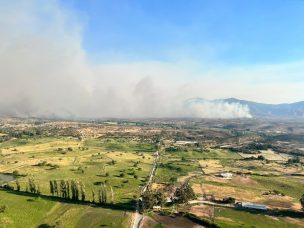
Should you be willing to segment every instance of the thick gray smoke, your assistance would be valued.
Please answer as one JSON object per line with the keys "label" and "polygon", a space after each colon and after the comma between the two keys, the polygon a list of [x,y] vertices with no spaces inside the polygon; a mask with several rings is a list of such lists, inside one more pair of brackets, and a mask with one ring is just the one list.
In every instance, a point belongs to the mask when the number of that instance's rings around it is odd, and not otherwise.
{"label": "thick gray smoke", "polygon": [[63,117],[163,117],[198,117],[235,118],[250,117],[248,108],[237,104],[229,104],[214,102],[208,102],[200,104],[186,105],[184,101],[188,99],[189,95],[179,92],[184,83],[177,83],[174,78],[179,76],[179,71],[159,62],[120,64],[91,64],[87,59],[86,53],[82,46],[82,28],[69,12],[65,11],[54,1],[39,1],[11,1],[0,7],[0,114],[3,115],[48,117],[52,116]]}

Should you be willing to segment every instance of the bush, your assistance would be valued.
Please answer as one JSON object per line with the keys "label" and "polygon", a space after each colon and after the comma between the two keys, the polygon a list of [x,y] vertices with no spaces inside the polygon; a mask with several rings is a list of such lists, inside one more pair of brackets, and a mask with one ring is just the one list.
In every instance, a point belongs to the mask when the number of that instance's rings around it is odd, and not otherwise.
{"label": "bush", "polygon": [[14,170],[12,174],[14,177],[18,177],[20,175],[19,171],[15,170]]}
{"label": "bush", "polygon": [[40,228],[54,228],[56,227],[48,224],[41,224],[37,227]]}
{"label": "bush", "polygon": [[222,201],[223,203],[230,204],[234,204],[236,200],[234,199],[236,198],[230,197],[226,197],[228,198],[224,198]]}
{"label": "bush", "polygon": [[174,176],[169,179],[169,180],[171,183],[175,183],[177,181],[177,177]]}
{"label": "bush", "polygon": [[4,213],[7,209],[7,206],[5,205],[1,205],[0,208],[0,213]]}

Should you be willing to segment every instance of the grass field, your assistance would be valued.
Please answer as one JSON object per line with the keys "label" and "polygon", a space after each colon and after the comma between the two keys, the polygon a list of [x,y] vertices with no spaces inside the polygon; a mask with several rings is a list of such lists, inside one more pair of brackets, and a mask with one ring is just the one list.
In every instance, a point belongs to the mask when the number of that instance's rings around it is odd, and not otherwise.
{"label": "grass field", "polygon": [[112,139],[106,140],[92,139],[80,141],[73,138],[38,138],[36,139],[18,140],[14,139],[0,144],[4,158],[0,170],[2,172],[11,173],[16,170],[20,175],[19,180],[21,184],[23,191],[29,176],[33,177],[39,183],[42,194],[49,195],[49,181],[62,179],[67,180],[75,179],[83,182],[86,187],[87,195],[86,199],[90,200],[92,195],[90,191],[99,189],[100,182],[106,183],[108,190],[113,189],[114,195],[113,201],[117,203],[126,203],[131,201],[139,195],[139,186],[144,184],[149,174],[153,160],[153,151],[155,151],[155,147],[147,143],[142,143],[132,142],[125,140],[118,140]]}
{"label": "grass field", "polygon": [[299,224],[293,223],[285,219],[274,217],[269,216],[261,214],[257,214],[243,211],[238,211],[230,209],[224,208],[217,208],[216,207],[215,212],[216,217],[215,222],[224,228],[245,227],[250,227],[269,228],[273,227],[274,228],[278,227],[283,228],[296,227],[300,227]]}
{"label": "grass field", "polygon": [[130,214],[124,211],[99,208],[94,208],[89,206],[66,204],[29,196],[19,195],[8,193],[4,191],[0,191],[0,205],[6,205],[7,208],[4,213],[0,213],[0,224],[4,227],[14,227],[18,228],[31,227],[38,227],[43,224],[56,225],[59,227],[102,227],[100,226],[109,227],[125,227],[128,223],[130,218]]}

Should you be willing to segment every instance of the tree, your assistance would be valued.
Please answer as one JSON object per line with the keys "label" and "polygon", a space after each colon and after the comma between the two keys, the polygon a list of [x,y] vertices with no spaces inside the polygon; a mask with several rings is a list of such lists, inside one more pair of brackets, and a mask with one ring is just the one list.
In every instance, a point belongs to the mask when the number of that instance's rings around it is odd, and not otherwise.
{"label": "tree", "polygon": [[80,181],[80,186],[81,200],[84,201],[85,201],[85,197],[86,199],[85,194],[85,185],[81,182]]}
{"label": "tree", "polygon": [[303,210],[304,210],[304,194],[303,194],[300,200],[301,205]]}
{"label": "tree", "polygon": [[66,198],[67,197],[66,186],[66,182],[63,180],[61,180],[60,183],[60,193],[62,198]]}
{"label": "tree", "polygon": [[36,192],[39,196],[41,193],[40,185],[38,184]]}
{"label": "tree", "polygon": [[92,189],[92,203],[95,203],[95,193]]}
{"label": "tree", "polygon": [[99,189],[98,192],[98,200],[99,204],[102,204],[102,196],[101,189]]}
{"label": "tree", "polygon": [[50,186],[50,192],[53,197],[55,192],[54,191],[54,186],[53,181],[51,181],[49,182]]}
{"label": "tree", "polygon": [[32,193],[37,193],[37,187],[35,181],[33,177],[31,177],[28,179],[29,191]]}
{"label": "tree", "polygon": [[98,191],[98,203],[102,205],[102,204],[106,204],[107,202],[107,198],[106,185],[103,183],[101,183],[100,188]]}
{"label": "tree", "polygon": [[107,198],[106,185],[105,184],[101,184],[101,188],[102,198],[102,204],[106,204],[107,202]]}
{"label": "tree", "polygon": [[71,182],[71,187],[72,199],[77,201],[79,198],[79,183],[77,181],[73,180]]}
{"label": "tree", "polygon": [[53,181],[54,191],[54,195],[55,193],[58,197],[59,195],[58,184],[56,180]]}
{"label": "tree", "polygon": [[67,193],[66,198],[70,199],[68,198],[70,198],[70,185],[69,181],[66,181],[66,195]]}
{"label": "tree", "polygon": [[158,191],[153,191],[147,190],[142,196],[143,207],[146,209],[153,208],[153,206],[161,206],[165,202],[165,198],[162,192]]}
{"label": "tree", "polygon": [[112,186],[110,186],[111,194],[111,202],[113,205],[114,201],[114,192]]}
{"label": "tree", "polygon": [[195,198],[195,194],[194,194],[193,190],[189,184],[189,183],[187,180],[186,182],[176,189],[174,196],[174,201],[178,203],[186,203],[191,199]]}
{"label": "tree", "polygon": [[20,191],[21,187],[19,182],[17,178],[16,183],[17,191]]}

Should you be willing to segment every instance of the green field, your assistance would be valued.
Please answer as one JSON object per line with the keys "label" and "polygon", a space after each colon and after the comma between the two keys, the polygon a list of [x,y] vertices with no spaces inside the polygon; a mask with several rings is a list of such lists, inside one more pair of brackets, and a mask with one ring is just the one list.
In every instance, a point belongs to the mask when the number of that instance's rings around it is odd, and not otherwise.
{"label": "green field", "polygon": [[124,211],[98,208],[87,206],[62,203],[43,199],[39,197],[35,197],[23,195],[19,195],[0,191],[0,205],[6,205],[6,211],[0,214],[0,224],[4,227],[14,227],[18,228],[31,227],[39,227],[43,224],[47,224],[52,226],[56,225],[59,227],[99,227],[103,226],[108,227],[125,227],[129,220],[129,213]]}
{"label": "green field", "polygon": [[298,226],[290,223],[283,219],[275,217],[273,217],[261,214],[257,214],[243,211],[239,211],[225,208],[216,208],[215,211],[216,218],[215,221],[221,227],[225,228],[244,227],[250,227],[252,228],[257,227],[261,228],[278,227],[282,228],[295,227],[300,227]]}
{"label": "green field", "polygon": [[[57,222],[64,227],[82,227],[86,226],[93,227],[107,226],[112,227],[123,227],[129,217],[123,208],[134,211],[135,201],[139,196],[139,188],[146,183],[154,159],[153,154],[156,149],[154,145],[147,143],[134,142],[127,139],[123,140],[115,139],[86,139],[80,140],[76,138],[68,137],[31,137],[33,138],[12,139],[0,144],[2,160],[0,167],[0,173],[18,173],[18,180],[21,186],[21,192],[25,192],[30,176],[39,187],[42,196],[51,196],[49,182],[51,180],[76,180],[83,183],[85,187],[86,201],[92,201],[92,190],[95,194],[95,202],[97,202],[97,196],[101,183],[105,184],[109,204],[122,208],[122,210],[114,210],[75,204],[56,202],[56,198],[51,200],[43,197],[38,198],[21,195],[17,192],[10,192],[0,191],[0,206],[4,204],[7,208],[4,213],[0,213],[1,219],[1,224],[10,223],[9,227],[36,227],[40,224],[53,224]],[[15,181],[11,181],[10,186],[17,188]]]}

